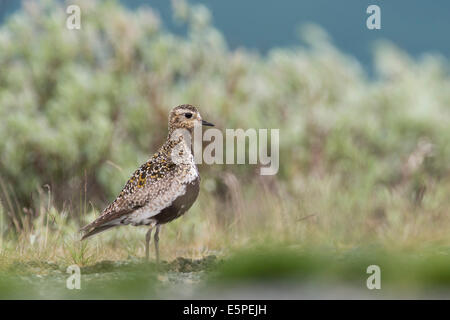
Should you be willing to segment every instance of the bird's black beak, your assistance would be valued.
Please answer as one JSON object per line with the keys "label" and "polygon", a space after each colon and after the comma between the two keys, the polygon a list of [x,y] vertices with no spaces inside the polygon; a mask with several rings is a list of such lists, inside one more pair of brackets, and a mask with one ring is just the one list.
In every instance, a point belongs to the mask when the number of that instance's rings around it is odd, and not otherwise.
{"label": "bird's black beak", "polygon": [[202,120],[202,125],[207,126],[213,126],[215,125],[211,123],[204,120]]}

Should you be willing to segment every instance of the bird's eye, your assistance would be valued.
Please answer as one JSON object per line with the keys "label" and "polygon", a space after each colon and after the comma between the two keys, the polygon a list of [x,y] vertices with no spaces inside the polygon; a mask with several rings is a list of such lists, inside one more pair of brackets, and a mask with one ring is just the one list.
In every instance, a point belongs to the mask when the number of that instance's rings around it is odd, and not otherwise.
{"label": "bird's eye", "polygon": [[185,113],[185,117],[189,119],[190,118],[192,117],[192,113]]}

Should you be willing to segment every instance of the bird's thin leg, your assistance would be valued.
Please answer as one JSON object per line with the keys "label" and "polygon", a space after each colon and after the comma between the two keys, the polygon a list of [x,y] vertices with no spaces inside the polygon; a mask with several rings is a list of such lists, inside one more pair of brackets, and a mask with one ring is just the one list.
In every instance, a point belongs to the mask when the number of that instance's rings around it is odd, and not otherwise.
{"label": "bird's thin leg", "polygon": [[156,255],[156,259],[158,265],[159,263],[159,236],[160,226],[158,225],[157,224],[156,229],[154,236],[154,240]]}
{"label": "bird's thin leg", "polygon": [[145,239],[145,251],[146,259],[148,262],[149,258],[149,245],[151,238],[151,236],[153,228],[154,227],[150,227],[146,234]]}

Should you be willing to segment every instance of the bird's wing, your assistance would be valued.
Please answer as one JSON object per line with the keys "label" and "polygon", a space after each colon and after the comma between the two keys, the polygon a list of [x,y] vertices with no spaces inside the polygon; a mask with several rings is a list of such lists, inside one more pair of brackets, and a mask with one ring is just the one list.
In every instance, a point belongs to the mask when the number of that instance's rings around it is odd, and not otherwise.
{"label": "bird's wing", "polygon": [[124,216],[129,214],[151,202],[157,194],[161,184],[160,182],[168,177],[173,175],[176,165],[172,162],[160,157],[160,154],[155,154],[150,160],[145,163],[137,170],[134,173],[125,185],[118,197],[106,208],[98,218],[91,223],[83,227],[80,231],[84,233],[82,240],[99,232],[103,231],[118,224],[117,222]]}

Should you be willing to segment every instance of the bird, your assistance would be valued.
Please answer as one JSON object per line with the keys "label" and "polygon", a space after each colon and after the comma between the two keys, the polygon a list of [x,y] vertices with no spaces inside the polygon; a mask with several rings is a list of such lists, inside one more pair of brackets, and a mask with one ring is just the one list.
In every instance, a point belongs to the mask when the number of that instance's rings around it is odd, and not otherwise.
{"label": "bird", "polygon": [[149,260],[149,245],[151,240],[152,230],[155,230],[154,237],[154,243],[157,263],[159,263],[159,234],[161,225],[168,223],[186,213],[196,200],[200,189],[200,175],[194,159],[191,144],[194,128],[198,126],[214,126],[214,124],[203,120],[197,107],[190,104],[184,104],[173,108],[170,112],[168,119],[168,136],[163,145],[143,164],[135,171],[125,185],[120,193],[103,211],[94,221],[81,228],[82,240],[114,227],[128,225],[149,227],[145,237],[145,252],[146,260]]}

